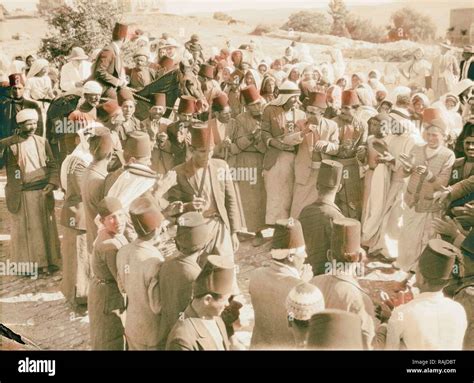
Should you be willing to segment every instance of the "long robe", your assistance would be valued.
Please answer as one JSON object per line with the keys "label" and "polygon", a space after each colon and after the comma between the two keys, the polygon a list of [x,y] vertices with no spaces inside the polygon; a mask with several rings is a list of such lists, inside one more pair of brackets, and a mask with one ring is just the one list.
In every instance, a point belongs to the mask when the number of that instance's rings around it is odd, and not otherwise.
{"label": "long robe", "polygon": [[59,173],[50,146],[44,138],[34,135],[24,139],[15,135],[0,141],[0,155],[5,161],[7,173],[7,184],[5,188],[5,196],[8,210],[11,214],[11,250],[10,254],[12,262],[30,262],[37,263],[38,269],[57,265],[60,254],[60,249],[54,209],[55,202],[53,193],[44,194],[43,189],[47,184],[53,184],[55,188],[59,186]]}
{"label": "long robe", "polygon": [[[311,125],[305,120],[299,121],[302,131],[306,132],[303,141],[299,146],[295,161],[295,180],[293,192],[293,199],[291,209],[291,217],[298,217],[303,209],[317,200],[318,194],[316,186],[320,166],[323,159],[329,159],[331,155],[337,154],[339,139],[338,137],[339,133],[338,127],[335,122],[322,118],[318,126]],[[321,140],[329,142],[321,151],[314,151],[314,145]],[[315,131],[310,130],[311,127]]]}
{"label": "long robe", "polygon": [[90,288],[88,307],[90,324],[91,346],[93,350],[124,350],[124,330],[121,319],[119,314],[125,309],[124,301],[117,284],[117,269],[116,258],[118,250],[128,243],[125,237],[121,234],[113,236],[109,234],[106,230],[101,230],[94,244],[94,249],[91,262],[94,275]]}
{"label": "long robe", "polygon": [[80,187],[87,167],[87,162],[78,157],[71,156],[72,159],[63,164],[68,167],[66,171],[66,181],[67,185],[65,199],[61,215],[60,223],[63,227],[63,237],[61,243],[63,262],[63,271],[61,287],[61,291],[68,301],[79,304],[87,302],[90,280],[92,276],[90,261],[90,255],[87,249],[87,240],[85,219]]}
{"label": "long robe", "polygon": [[266,148],[262,140],[255,141],[250,138],[252,133],[256,129],[260,129],[260,125],[259,121],[253,118],[249,112],[244,112],[236,117],[236,127],[232,139],[232,145],[230,149],[232,156],[229,162],[231,170],[235,172],[235,183],[239,189],[242,205],[243,213],[245,220],[247,231],[252,232],[258,232],[265,226],[266,200],[266,194],[263,176],[263,161]]}
{"label": "long robe", "polygon": [[385,141],[371,136],[368,141],[368,161],[369,169],[366,174],[364,180],[363,206],[362,211],[362,243],[366,246],[370,246],[377,241],[384,216],[384,209],[390,185],[390,180],[391,172],[389,167],[384,164],[377,164],[376,161],[379,153],[374,147],[374,143],[378,141],[384,145],[386,145]]}

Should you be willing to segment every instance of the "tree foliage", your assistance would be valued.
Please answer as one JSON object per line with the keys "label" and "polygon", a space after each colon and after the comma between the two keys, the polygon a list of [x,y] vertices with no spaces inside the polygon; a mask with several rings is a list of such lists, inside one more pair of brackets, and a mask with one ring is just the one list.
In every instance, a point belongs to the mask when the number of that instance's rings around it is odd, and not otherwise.
{"label": "tree foliage", "polygon": [[437,28],[435,23],[429,15],[426,15],[407,7],[405,7],[395,12],[391,15],[391,19],[396,28],[402,28],[408,36],[410,40],[419,41],[427,41],[435,38]]}
{"label": "tree foliage", "polygon": [[97,48],[101,48],[111,40],[112,31],[116,21],[121,17],[121,12],[119,8],[111,3],[107,2],[80,0],[75,0],[71,6],[63,6],[53,9],[50,14],[47,21],[50,28],[48,35],[42,39],[39,51],[39,54],[50,61],[54,61],[61,57],[69,54],[72,47],[79,46],[83,48],[87,54]]}
{"label": "tree foliage", "polygon": [[293,14],[289,17],[288,21],[282,26],[282,29],[287,30],[292,30],[296,31],[313,33],[324,34],[328,34],[331,29],[331,21],[330,17],[326,14],[321,12],[311,11],[302,11]]}
{"label": "tree foliage", "polygon": [[332,35],[344,37],[350,37],[349,33],[346,26],[346,19],[349,13],[343,0],[331,0],[329,4],[329,9],[328,14],[333,18],[333,22],[331,32]]}

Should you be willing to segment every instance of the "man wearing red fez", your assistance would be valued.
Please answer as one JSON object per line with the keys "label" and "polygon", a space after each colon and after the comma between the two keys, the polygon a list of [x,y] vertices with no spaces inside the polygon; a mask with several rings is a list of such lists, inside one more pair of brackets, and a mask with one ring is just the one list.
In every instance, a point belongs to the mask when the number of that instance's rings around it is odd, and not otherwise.
{"label": "man wearing red fez", "polygon": [[[198,78],[201,85],[201,89],[203,93],[209,107],[211,107],[214,99],[221,93],[221,89],[219,83],[214,79],[215,71],[215,67],[206,63],[201,65],[198,74]],[[207,111],[200,114],[199,119],[202,121],[207,121],[209,113]]]}
{"label": "man wearing red fez", "polygon": [[167,132],[171,145],[171,150],[173,157],[174,166],[181,164],[190,158],[191,154],[189,148],[191,144],[191,136],[190,131],[192,124],[198,121],[194,118],[197,113],[197,99],[190,96],[181,96],[179,102],[177,113],[178,120],[168,126]]}
{"label": "man wearing red fez", "polygon": [[177,320],[168,337],[166,350],[211,351],[222,351],[230,349],[229,336],[224,322],[220,316],[229,305],[229,301],[235,284],[235,266],[231,258],[224,256],[210,255],[202,270],[193,284],[193,298],[184,311],[182,317]]}
{"label": "man wearing red fez", "polygon": [[304,135],[303,141],[300,145],[295,160],[295,181],[293,195],[293,200],[291,210],[291,216],[298,217],[304,207],[311,204],[316,201],[318,195],[316,187],[315,187],[322,159],[328,159],[333,155],[337,154],[339,142],[339,134],[338,127],[336,123],[323,117],[327,106],[327,98],[325,93],[319,92],[309,92],[306,104],[306,119],[297,122]]}
{"label": "man wearing red fez", "polygon": [[171,144],[167,132],[168,127],[172,122],[170,119],[163,117],[167,107],[166,104],[166,93],[156,93],[151,95],[152,105],[149,110],[149,117],[141,122],[141,130],[148,133],[151,141],[152,149],[152,160],[151,168],[159,174],[164,174],[174,167],[174,161],[171,150]]}
{"label": "man wearing red fez", "polygon": [[31,100],[28,100],[23,97],[24,91],[24,81],[23,74],[19,73],[9,75],[9,85],[10,87],[9,96],[0,101],[0,139],[14,135],[19,127],[16,121],[16,116],[18,112],[24,109],[33,109],[37,111],[39,118],[37,126],[36,134],[41,136],[43,131],[43,125],[41,109],[37,103]]}
{"label": "man wearing red fez", "polygon": [[243,111],[243,106],[240,98],[241,96],[240,92],[241,86],[242,81],[244,77],[244,73],[237,69],[232,73],[231,73],[229,78],[224,84],[223,90],[227,95],[229,100],[229,104],[231,108],[232,117],[234,118]]}
{"label": "man wearing red fez", "polygon": [[249,291],[255,314],[255,322],[251,342],[251,349],[257,350],[262,349],[289,349],[294,348],[294,337],[287,321],[286,301],[289,293],[296,286],[303,282],[308,282],[312,277],[311,267],[304,262],[307,256],[301,222],[291,217],[276,222],[271,248],[271,261],[269,266],[261,267],[253,271],[250,277]]}
{"label": "man wearing red fez", "polygon": [[[104,194],[119,199],[123,207],[127,210],[133,200],[141,196],[147,196],[155,202],[159,206],[164,203],[161,199],[168,189],[176,183],[176,172],[170,171],[164,175],[160,176],[150,168],[151,158],[151,143],[149,137],[145,132],[137,131],[130,134],[125,144],[123,152],[123,156],[125,163],[123,167],[107,175],[104,187]],[[126,237],[132,241],[136,236],[129,224],[126,231]]]}
{"label": "man wearing red fez", "polygon": [[267,193],[266,218],[266,224],[273,226],[278,219],[289,218],[293,198],[294,178],[294,170],[297,146],[304,140],[297,121],[304,119],[304,113],[297,107],[300,90],[297,84],[288,80],[279,86],[279,96],[265,107],[262,118],[262,137],[267,147],[264,160],[264,176]]}
{"label": "man wearing red fez", "polygon": [[98,233],[91,258],[91,268],[93,272],[93,278],[89,289],[88,306],[91,346],[91,350],[115,350],[122,351],[124,347],[124,330],[120,316],[125,309],[125,303],[117,283],[117,272],[116,259],[118,250],[129,243],[123,234],[126,224],[126,215],[119,200],[112,197],[105,197],[98,205],[101,228]]}
{"label": "man wearing red fez", "polygon": [[232,118],[231,111],[228,101],[228,97],[224,92],[220,92],[212,101],[210,118],[208,124],[208,126],[212,129],[213,133],[215,147],[214,148],[214,158],[219,158],[227,161],[231,155],[231,148],[232,142],[230,138],[234,136],[235,126],[235,120]]}
{"label": "man wearing red fez", "polygon": [[108,173],[107,168],[108,163],[112,155],[114,148],[113,138],[109,129],[102,126],[94,128],[92,135],[89,139],[89,150],[93,157],[93,160],[87,168],[84,173],[80,187],[84,209],[84,215],[87,234],[87,246],[90,255],[93,250],[93,244],[97,234],[97,227],[95,220],[98,213],[98,208],[99,204],[105,196],[104,189],[105,179]]}
{"label": "man wearing red fez", "polygon": [[19,128],[17,133],[0,141],[0,156],[3,160],[6,168],[7,182],[5,189],[6,206],[11,218],[10,260],[15,263],[35,263],[40,272],[56,271],[60,256],[59,241],[55,215],[53,190],[60,187],[58,168],[49,144],[45,138],[35,135],[39,118],[36,109],[22,109],[16,115],[16,122]]}
{"label": "man wearing red fez", "polygon": [[374,306],[370,297],[360,286],[357,280],[363,270],[363,263],[365,259],[365,253],[360,244],[361,230],[360,222],[354,219],[342,218],[333,221],[331,240],[331,247],[327,257],[324,274],[316,276],[310,282],[320,289],[324,297],[326,309],[339,309],[356,313],[362,321],[362,335],[365,349],[371,349],[373,339],[375,335],[375,315]]}
{"label": "man wearing red fez", "polygon": [[158,282],[158,273],[164,258],[156,246],[158,242],[160,230],[164,218],[154,201],[143,196],[134,200],[130,206],[129,211],[133,227],[138,237],[130,243],[120,248],[117,254],[117,280],[119,288],[127,297],[127,303],[125,327],[125,337],[128,350],[157,350],[159,346],[159,330],[160,326],[159,315],[161,309],[160,302],[160,294]]}
{"label": "man wearing red fez", "polygon": [[122,47],[128,36],[128,26],[117,22],[113,30],[112,41],[110,44],[103,48],[97,57],[96,61],[93,65],[91,79],[97,81],[103,88],[102,96],[115,99],[117,98],[116,90],[120,87],[126,87],[128,83],[125,76],[125,69],[121,54]]}
{"label": "man wearing red fez", "polygon": [[235,170],[236,174],[248,174],[249,169],[255,169],[254,178],[236,177],[235,182],[238,186],[241,197],[243,211],[247,230],[258,235],[253,242],[254,247],[263,244],[263,237],[261,232],[265,227],[266,195],[265,186],[262,174],[263,170],[263,161],[266,148],[265,144],[261,136],[261,122],[264,106],[264,100],[255,86],[252,85],[241,90],[242,99],[245,106],[245,111],[239,114],[235,119],[236,123],[233,141],[230,149],[232,156],[232,163]]}
{"label": "man wearing red fez", "polygon": [[344,169],[343,186],[337,197],[336,202],[345,216],[360,220],[362,212],[362,184],[360,176],[360,165],[359,161],[365,161],[366,152],[365,147],[368,135],[367,123],[360,121],[355,118],[355,114],[361,103],[355,90],[346,90],[342,92],[342,101],[341,114],[333,119],[337,124],[339,128],[339,145],[337,149],[337,153],[334,159],[340,162],[344,165]]}
{"label": "man wearing red fez", "polygon": [[177,172],[177,185],[171,188],[168,194],[169,202],[182,201],[183,205],[183,211],[200,211],[206,219],[206,223],[209,227],[211,239],[206,248],[207,254],[215,254],[233,256],[239,245],[237,233],[241,228],[241,218],[238,207],[240,202],[237,198],[229,167],[225,161],[218,159],[212,158],[214,145],[212,130],[202,123],[191,128],[192,139],[191,144],[191,159],[173,169]]}

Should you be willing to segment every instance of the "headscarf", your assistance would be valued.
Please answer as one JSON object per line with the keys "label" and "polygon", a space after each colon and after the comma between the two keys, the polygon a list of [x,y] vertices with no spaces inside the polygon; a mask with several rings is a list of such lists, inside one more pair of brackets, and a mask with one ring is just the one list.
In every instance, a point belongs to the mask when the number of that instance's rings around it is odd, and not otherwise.
{"label": "headscarf", "polygon": [[49,62],[47,60],[43,59],[37,59],[32,65],[27,75],[27,79],[35,76],[44,68],[49,66]]}
{"label": "headscarf", "polygon": [[248,69],[246,73],[245,72],[245,76],[250,72],[252,75],[254,79],[255,85],[258,91],[260,91],[261,84],[262,82],[260,74],[257,70],[253,69]]}
{"label": "headscarf", "polygon": [[[431,107],[436,108],[441,110],[443,117],[447,124],[449,133],[453,136],[458,137],[462,131],[463,127],[462,117],[458,112],[460,105],[459,97],[452,93],[445,93],[437,102],[433,103]],[[453,109],[448,109],[446,106],[446,100],[448,97],[453,99],[457,102]]]}

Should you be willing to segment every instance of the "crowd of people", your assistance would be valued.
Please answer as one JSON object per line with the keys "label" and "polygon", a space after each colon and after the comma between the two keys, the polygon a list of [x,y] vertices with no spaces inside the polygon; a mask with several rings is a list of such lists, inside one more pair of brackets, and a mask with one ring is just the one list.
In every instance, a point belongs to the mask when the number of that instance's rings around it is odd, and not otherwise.
{"label": "crowd of people", "polygon": [[[460,64],[451,44],[440,43],[440,54],[430,62],[419,47],[410,60],[398,67],[405,82],[390,90],[379,71],[348,73],[340,50],[331,51],[332,61],[319,64],[306,45],[293,43],[273,61],[262,56],[253,41],[235,48],[228,44],[208,57],[195,34],[183,46],[165,32],[158,40],[117,22],[110,44],[87,55],[81,47],[74,47],[60,69],[33,55],[13,58],[8,79],[0,89],[0,166],[7,168],[5,196],[11,219],[11,259],[16,262],[35,262],[43,273],[53,273],[62,267],[62,293],[72,305],[87,305],[90,323],[91,348],[102,350],[226,350],[243,348],[235,334],[243,301],[237,282],[236,253],[242,240],[251,240],[250,250],[270,243],[269,261],[251,274],[249,290],[255,317],[250,349],[474,349],[474,162],[474,46],[465,46]],[[380,260],[406,275],[399,288],[405,299],[385,296],[378,306],[357,280],[364,265],[369,260]],[[150,95],[146,119],[138,118],[136,93],[171,73],[178,73],[180,95],[172,107],[167,102],[169,91]],[[52,100],[71,95],[80,97],[77,108],[48,126],[48,107]],[[172,255],[159,252],[165,238],[174,238],[177,251]],[[65,191],[58,224],[56,220],[54,190]],[[124,44],[133,44],[133,68],[125,65]],[[47,132],[52,124],[57,135]]]}

